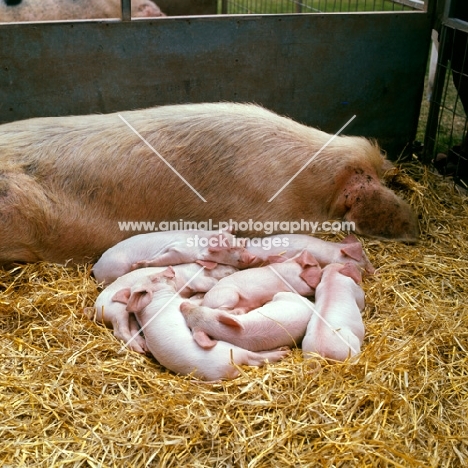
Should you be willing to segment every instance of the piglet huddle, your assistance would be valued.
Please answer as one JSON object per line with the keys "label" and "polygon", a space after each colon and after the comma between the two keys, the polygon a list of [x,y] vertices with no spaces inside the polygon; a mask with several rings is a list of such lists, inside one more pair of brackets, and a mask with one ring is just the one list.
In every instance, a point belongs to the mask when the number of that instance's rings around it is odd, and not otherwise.
{"label": "piglet huddle", "polygon": [[[364,334],[361,312],[364,307],[364,293],[360,285],[362,271],[371,275],[374,271],[357,238],[349,236],[339,243],[325,241],[305,235],[288,234],[269,237],[268,250],[248,240],[241,242],[227,231],[171,231],[138,235],[122,241],[104,253],[93,269],[95,279],[106,286],[97,299],[94,308],[88,308],[87,313],[94,312],[96,320],[112,328],[116,337],[126,343],[129,348],[141,353],[149,352],[161,364],[173,372],[206,380],[230,379],[239,375],[238,365],[260,366],[267,362],[277,362],[289,353],[290,347],[301,345],[305,358],[313,352],[329,359],[341,361],[359,353]],[[204,241],[194,245],[193,238]]]}

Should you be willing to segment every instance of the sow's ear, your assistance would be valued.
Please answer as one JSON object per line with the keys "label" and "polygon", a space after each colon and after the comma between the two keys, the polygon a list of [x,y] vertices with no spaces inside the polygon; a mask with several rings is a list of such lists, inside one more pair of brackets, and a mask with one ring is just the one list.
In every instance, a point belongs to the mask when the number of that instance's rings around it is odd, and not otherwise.
{"label": "sow's ear", "polygon": [[419,229],[416,216],[409,205],[389,189],[374,181],[366,184],[356,184],[346,189],[344,195],[346,199],[345,206],[347,210],[344,218],[355,223],[356,233],[377,238],[394,240],[412,243],[416,242],[419,234]]}

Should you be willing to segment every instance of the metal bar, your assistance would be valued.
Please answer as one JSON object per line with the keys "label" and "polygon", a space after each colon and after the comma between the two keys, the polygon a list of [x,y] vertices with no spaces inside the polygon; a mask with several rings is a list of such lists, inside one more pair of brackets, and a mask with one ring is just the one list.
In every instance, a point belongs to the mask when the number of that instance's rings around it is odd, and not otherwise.
{"label": "metal bar", "polygon": [[228,0],[222,0],[221,5],[221,14],[227,14],[228,10]]}
{"label": "metal bar", "polygon": [[398,4],[412,8],[416,10],[425,10],[425,1],[423,0],[392,0],[394,4]]}
{"label": "metal bar", "polygon": [[131,21],[131,0],[121,0],[121,15],[122,21]]}
{"label": "metal bar", "polygon": [[442,23],[446,26],[450,28],[468,33],[468,22],[463,21],[459,19],[453,18],[448,18]]}
{"label": "metal bar", "polygon": [[451,35],[447,33],[447,28],[443,28],[442,35],[439,45],[439,57],[434,80],[434,87],[432,92],[424,140],[424,152],[423,159],[425,163],[430,163],[434,155],[436,144],[440,110],[445,83],[449,56],[449,48]]}

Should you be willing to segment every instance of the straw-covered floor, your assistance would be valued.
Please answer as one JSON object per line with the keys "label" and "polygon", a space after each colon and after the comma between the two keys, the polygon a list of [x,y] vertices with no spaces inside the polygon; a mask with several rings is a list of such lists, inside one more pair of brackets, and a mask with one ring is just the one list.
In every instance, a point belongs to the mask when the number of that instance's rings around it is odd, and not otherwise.
{"label": "straw-covered floor", "polygon": [[468,268],[468,200],[450,183],[416,163],[405,164],[390,185],[408,199],[420,215],[422,237],[417,246],[361,239],[379,274],[365,280],[366,302],[364,317],[366,336],[361,357],[357,363],[330,364],[320,359],[305,361],[297,349],[283,362],[260,369],[243,367],[245,373],[235,380],[210,384],[171,374],[150,358],[122,350],[111,331],[83,317],[81,308],[92,305],[99,291],[90,274],[90,265],[77,268],[43,264],[20,266],[0,273],[1,358],[0,363],[0,467],[126,467],[349,467],[360,466],[445,467],[468,466],[468,316],[466,312]]}

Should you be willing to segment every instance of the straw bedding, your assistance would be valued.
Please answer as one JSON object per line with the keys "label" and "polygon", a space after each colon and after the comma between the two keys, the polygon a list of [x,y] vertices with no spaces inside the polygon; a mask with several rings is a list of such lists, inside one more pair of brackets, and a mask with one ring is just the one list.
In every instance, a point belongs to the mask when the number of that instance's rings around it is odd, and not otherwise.
{"label": "straw bedding", "polygon": [[[435,175],[416,162],[406,163],[391,178],[390,186],[406,197],[420,215],[422,238],[416,246],[361,239],[379,274],[365,280],[366,306],[363,312],[366,332],[362,355],[356,363],[328,363],[320,358],[304,361],[298,349],[282,362],[259,369],[243,367],[241,377],[227,382],[205,383],[171,374],[150,358],[120,348],[111,331],[85,318],[80,310],[92,304],[100,291],[90,274],[90,265],[71,267],[43,264],[18,266],[7,271],[0,270],[0,416],[0,467],[146,467],[352,467],[356,466],[435,467],[468,466],[468,317],[465,304],[468,293],[468,207],[466,195],[460,194],[451,182]],[[327,239],[340,240],[336,234]]]}

